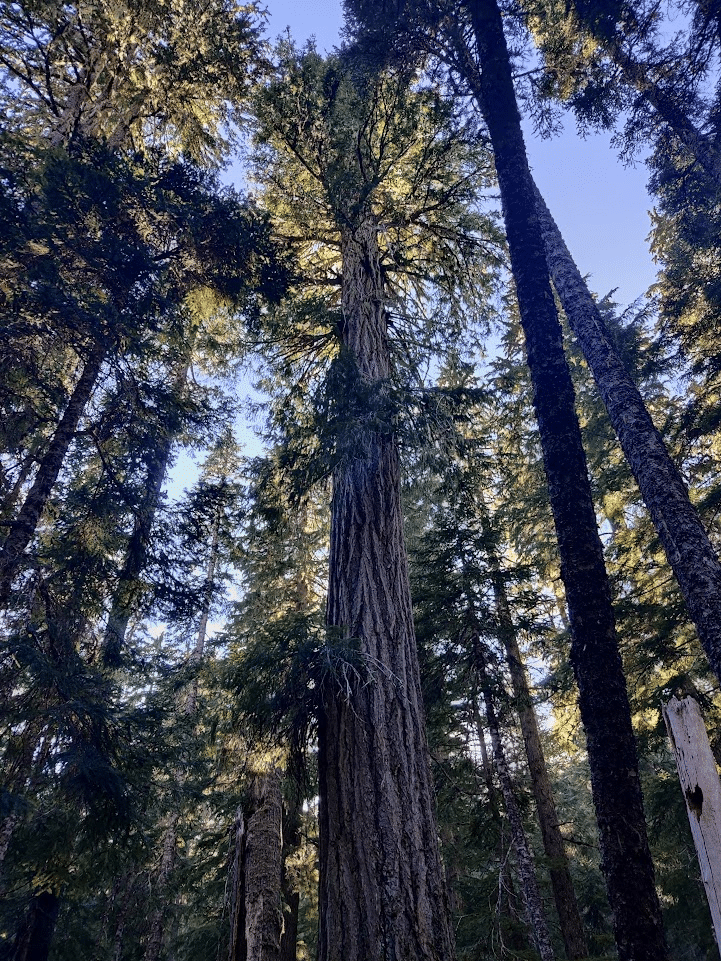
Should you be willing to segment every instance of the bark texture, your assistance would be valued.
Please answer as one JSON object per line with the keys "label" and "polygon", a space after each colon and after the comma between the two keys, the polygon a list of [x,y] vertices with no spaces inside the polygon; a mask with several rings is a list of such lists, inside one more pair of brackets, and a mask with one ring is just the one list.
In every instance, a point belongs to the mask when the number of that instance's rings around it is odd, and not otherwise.
{"label": "bark texture", "polygon": [[34,535],[41,516],[62,467],[63,461],[77,430],[78,425],[98,378],[105,353],[101,345],[95,343],[90,352],[61,419],[37,471],[34,481],[16,518],[0,550],[0,605],[7,603],[13,578],[24,552]]}
{"label": "bark texture", "polygon": [[255,788],[256,807],[247,822],[245,860],[245,933],[247,958],[253,961],[280,961],[280,952],[283,921],[281,901],[282,845],[282,805],[280,772],[274,769],[258,777]]}
{"label": "bark texture", "polygon": [[571,961],[589,956],[583,924],[576,899],[563,839],[560,830],[553,794],[527,678],[507,597],[504,580],[495,554],[490,552],[494,595],[501,639],[505,649],[531,780],[545,854],[548,860],[549,873],[567,958]]}
{"label": "bark texture", "polygon": [[228,961],[246,961],[245,944],[245,847],[246,831],[244,814],[242,808],[238,806],[233,828],[233,849],[229,871],[230,903],[229,909],[230,933]]}
{"label": "bark texture", "polygon": [[296,961],[300,902],[300,893],[287,869],[287,861],[290,854],[296,851],[301,842],[301,803],[299,793],[296,789],[292,800],[286,806],[284,813],[283,832],[283,861],[281,887],[284,902],[283,913],[283,928],[280,957],[281,961]]}
{"label": "bark texture", "polygon": [[711,914],[717,946],[721,941],[721,784],[702,715],[695,699],[687,697],[680,700],[673,696],[662,711],[671,743],[686,804],[688,817]]}
{"label": "bark texture", "polygon": [[579,689],[579,704],[587,740],[594,804],[599,827],[603,871],[614,918],[614,926],[620,961],[659,961],[668,957],[648,844],[629,705],[615,629],[610,590],[598,533],[580,431],[575,411],[573,389],[563,349],[561,330],[553,298],[513,84],[509,58],[500,12],[494,0],[467,0],[481,67],[480,76],[474,82],[493,147],[511,259],[534,394],[534,402],[557,537],[572,633],[571,659]]}
{"label": "bark texture", "polygon": [[651,419],[642,397],[607,335],[601,315],[542,197],[534,185],[537,208],[551,277],[572,329],[577,337],[624,453],[634,475],[671,567],[679,584],[700,640],[715,674],[721,681],[721,563],[693,506],[682,478]]}
{"label": "bark texture", "polygon": [[[402,524],[398,449],[391,427],[370,411],[353,419],[352,444],[342,444],[347,453],[334,472],[327,619],[357,650],[351,661],[331,654],[319,734],[320,854],[320,907],[319,960],[327,961],[450,961],[454,954],[435,819]],[[343,343],[363,385],[382,398],[389,371],[384,286],[379,264],[376,227],[370,216],[353,230],[347,227],[342,232],[343,279],[342,283]]]}
{"label": "bark texture", "polygon": [[484,701],[486,717],[492,745],[496,770],[500,783],[516,856],[516,862],[528,927],[532,940],[542,961],[555,961],[550,934],[544,913],[532,851],[529,846],[515,794],[501,738],[498,719],[493,702],[492,692],[478,638],[474,638],[476,672]]}

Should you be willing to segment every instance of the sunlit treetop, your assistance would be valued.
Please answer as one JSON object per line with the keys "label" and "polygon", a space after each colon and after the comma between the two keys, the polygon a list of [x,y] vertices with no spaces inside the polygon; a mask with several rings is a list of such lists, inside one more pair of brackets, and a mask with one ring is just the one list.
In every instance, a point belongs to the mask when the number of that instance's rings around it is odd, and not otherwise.
{"label": "sunlit treetop", "polygon": [[299,51],[288,41],[278,47],[275,77],[254,98],[256,145],[254,171],[260,202],[270,212],[276,231],[298,258],[305,294],[315,302],[311,312],[318,316],[319,301],[330,311],[339,306],[342,276],[341,243],[343,233],[370,222],[375,224],[389,307],[396,323],[409,311],[459,316],[462,307],[482,314],[499,263],[502,242],[488,198],[493,185],[492,161],[471,117],[465,115],[420,77],[397,71],[363,71],[340,53],[323,59],[312,47]]}
{"label": "sunlit treetop", "polygon": [[262,15],[256,3],[240,4],[232,0],[212,0],[199,6],[189,0],[140,2],[136,0],[87,0],[72,4],[51,0],[25,0],[0,4],[0,109],[11,126],[57,145],[68,145],[79,137],[105,140],[111,148],[139,150],[161,145],[175,154],[183,152],[205,162],[219,159],[228,146],[233,111],[241,104],[265,65],[261,35]]}

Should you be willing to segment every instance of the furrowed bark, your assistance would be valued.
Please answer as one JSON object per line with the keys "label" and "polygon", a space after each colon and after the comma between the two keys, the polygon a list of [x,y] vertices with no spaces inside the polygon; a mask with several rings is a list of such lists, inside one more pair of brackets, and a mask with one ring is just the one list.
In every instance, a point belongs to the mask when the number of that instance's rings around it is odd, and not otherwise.
{"label": "furrowed bark", "polygon": [[246,961],[245,942],[245,839],[246,835],[244,814],[242,808],[238,806],[233,828],[233,853],[229,872],[230,878],[230,907],[229,911],[230,931],[228,961]]}
{"label": "furrowed bark", "polygon": [[534,184],[534,193],[551,277],[572,329],[582,349],[626,458],[636,480],[671,567],[677,579],[704,650],[717,677],[721,680],[721,563],[691,502],[685,484],[649,414],[642,397],[607,335],[601,315],[539,191]]}
{"label": "furrowed bark", "polygon": [[495,553],[491,549],[489,556],[499,632],[505,651],[528,764],[545,854],[548,859],[548,868],[567,958],[571,961],[589,956],[583,924],[578,907],[563,839],[560,830],[553,794],[527,678],[509,605],[503,578]]}
{"label": "furrowed bark", "polygon": [[501,787],[515,852],[518,873],[529,932],[542,961],[554,961],[554,954],[549,931],[543,910],[542,901],[538,885],[534,859],[526,835],[508,767],[500,734],[499,724],[494,705],[491,687],[478,637],[473,639],[474,653],[474,665],[485,706],[485,712],[493,749],[495,765]]}
{"label": "furrowed bark", "polygon": [[287,869],[287,860],[289,855],[297,849],[301,841],[301,819],[300,800],[298,792],[294,792],[293,800],[286,806],[283,828],[283,863],[281,887],[284,902],[283,915],[283,930],[281,942],[280,961],[296,961],[300,899],[300,893],[294,885]]}
{"label": "furrowed bark", "polygon": [[0,551],[0,605],[7,604],[10,594],[12,580],[20,563],[23,553],[32,539],[47,501],[60,473],[65,456],[75,435],[81,417],[89,400],[100,373],[105,353],[101,345],[95,344],[92,348],[47,450],[39,466],[33,483]]}
{"label": "furrowed bark", "polygon": [[280,961],[281,938],[283,925],[281,901],[282,845],[282,804],[280,771],[274,769],[258,777],[255,789],[256,808],[247,821],[245,860],[245,933],[247,958],[256,961]]}
{"label": "furrowed bark", "polygon": [[[454,953],[436,828],[402,524],[398,447],[390,426],[379,425],[370,413],[353,424],[354,445],[334,472],[327,614],[327,625],[338,628],[357,650],[350,662],[341,655],[328,668],[319,733],[320,857],[319,961],[450,961]],[[375,224],[369,218],[354,229],[342,229],[343,284],[342,297],[344,347],[356,365],[361,382],[381,396],[389,371],[384,288],[380,268]]]}
{"label": "furrowed bark", "polygon": [[603,869],[613,916],[620,961],[658,961],[668,957],[648,844],[630,710],[615,629],[610,590],[597,527],[570,376],[563,349],[561,330],[553,299],[514,89],[507,47],[500,12],[494,0],[467,0],[481,67],[476,86],[493,147],[511,259],[534,394],[534,402],[557,537],[572,633],[571,659],[579,689],[579,704],[587,740],[594,804],[599,827]]}

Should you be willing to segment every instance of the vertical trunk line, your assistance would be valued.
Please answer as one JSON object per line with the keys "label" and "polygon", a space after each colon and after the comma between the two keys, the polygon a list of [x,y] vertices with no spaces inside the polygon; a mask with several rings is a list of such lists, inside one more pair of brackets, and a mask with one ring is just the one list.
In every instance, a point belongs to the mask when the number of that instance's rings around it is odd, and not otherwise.
{"label": "vertical trunk line", "polygon": [[39,467],[32,485],[15,520],[0,550],[0,605],[8,603],[13,578],[19,565],[23,553],[35,534],[40,518],[61,470],[63,461],[75,434],[80,420],[99,376],[105,353],[102,345],[95,343],[91,349],[80,376],[74,388],[62,417]]}
{"label": "vertical trunk line", "polygon": [[679,584],[700,640],[716,676],[721,680],[721,563],[691,502],[683,480],[650,416],[640,393],[606,334],[602,317],[535,183],[534,192],[551,277],[572,329],[579,342],[627,461],[636,480],[670,565]]}
{"label": "vertical trunk line", "polygon": [[612,910],[620,961],[660,961],[668,957],[645,825],[634,734],[611,602],[611,592],[603,559],[583,447],[575,409],[573,388],[563,349],[561,330],[553,298],[517,105],[501,15],[495,0],[466,0],[482,70],[476,84],[493,148],[509,248],[534,395],[534,402],[557,537],[572,631],[571,659],[579,689],[579,704],[586,735],[594,801],[599,828],[603,869]]}
{"label": "vertical trunk line", "polygon": [[499,724],[493,703],[493,696],[479,639],[475,636],[473,640],[474,654],[474,667],[484,701],[487,722],[493,748],[495,765],[501,787],[515,851],[519,877],[529,932],[542,961],[554,961],[554,953],[541,899],[533,855],[527,839],[509,771],[501,738]]}
{"label": "vertical trunk line", "polygon": [[[559,825],[556,808],[527,677],[522,658],[507,596],[505,583],[494,545],[490,544],[488,553],[493,591],[499,623],[499,632],[505,651],[528,764],[544,849],[549,863],[549,873],[566,953],[569,961],[576,961],[589,955],[585,933],[571,878],[569,863]],[[489,527],[488,517],[483,517],[483,524]]]}
{"label": "vertical trunk line", "polygon": [[[400,469],[396,441],[390,424],[379,424],[377,413],[369,409],[356,415],[346,446],[350,448],[334,472],[327,614],[327,625],[338,629],[358,652],[342,652],[326,682],[324,706],[319,726],[320,860],[321,875],[319,961],[405,961],[452,961],[454,950],[436,827],[400,505]],[[353,231],[345,226],[341,231],[343,345],[363,388],[382,403],[390,368],[386,328],[385,297],[375,223],[367,212]]]}

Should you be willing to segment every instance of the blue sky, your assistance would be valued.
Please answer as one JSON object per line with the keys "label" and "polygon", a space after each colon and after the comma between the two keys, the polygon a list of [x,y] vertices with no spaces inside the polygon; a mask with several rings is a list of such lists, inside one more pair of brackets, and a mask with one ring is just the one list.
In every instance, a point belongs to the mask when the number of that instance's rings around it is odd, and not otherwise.
{"label": "blue sky", "polygon": [[[602,295],[618,287],[616,299],[625,306],[643,294],[655,278],[655,269],[648,251],[647,236],[650,230],[648,211],[651,204],[645,189],[647,171],[642,164],[627,169],[618,160],[605,134],[582,139],[576,132],[574,121],[569,117],[562,136],[543,141],[525,129],[529,159],[538,184],[581,271],[588,275],[591,288]],[[338,42],[342,19],[341,0],[267,0],[269,37],[274,38],[289,28],[299,46],[314,35],[319,51],[330,51]]]}

